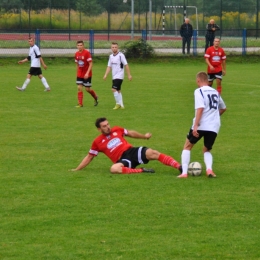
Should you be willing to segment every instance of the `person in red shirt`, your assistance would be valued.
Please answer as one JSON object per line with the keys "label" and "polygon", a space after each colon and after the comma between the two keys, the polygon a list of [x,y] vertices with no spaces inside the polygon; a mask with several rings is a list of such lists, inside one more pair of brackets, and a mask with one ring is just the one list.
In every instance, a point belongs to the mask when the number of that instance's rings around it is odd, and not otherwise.
{"label": "person in red shirt", "polygon": [[151,160],[157,160],[166,165],[178,169],[181,173],[182,169],[180,164],[170,156],[161,153],[157,151],[147,147],[134,147],[124,139],[125,136],[142,139],[150,139],[152,135],[151,133],[141,134],[136,131],[132,130],[128,130],[124,128],[117,126],[111,128],[108,120],[104,117],[97,119],[95,123],[96,126],[101,135],[94,139],[88,154],[77,167],[71,171],[77,171],[82,169],[86,167],[93,159],[100,152],[104,153],[113,163],[110,169],[110,172],[116,174],[125,174],[140,173],[145,172],[152,173],[156,172],[152,169],[142,168],[135,168],[141,164],[147,164]]}
{"label": "person in red shirt", "polygon": [[77,41],[77,47],[78,51],[75,54],[75,62],[77,65],[77,76],[76,83],[78,86],[78,105],[75,107],[83,107],[83,86],[84,86],[86,90],[94,99],[94,106],[98,106],[98,97],[94,91],[94,90],[90,89],[91,85],[92,86],[91,82],[92,76],[92,65],[93,67],[92,58],[90,52],[84,48],[84,43],[81,39],[80,41]]}
{"label": "person in red shirt", "polygon": [[222,76],[226,75],[226,55],[224,51],[220,46],[219,48],[220,43],[220,39],[216,38],[214,40],[213,46],[209,47],[206,51],[205,55],[204,55],[206,63],[207,63],[208,67],[207,66],[208,78],[208,83],[211,87],[215,78],[217,86],[216,90],[221,94],[222,90],[221,81],[222,83]]}

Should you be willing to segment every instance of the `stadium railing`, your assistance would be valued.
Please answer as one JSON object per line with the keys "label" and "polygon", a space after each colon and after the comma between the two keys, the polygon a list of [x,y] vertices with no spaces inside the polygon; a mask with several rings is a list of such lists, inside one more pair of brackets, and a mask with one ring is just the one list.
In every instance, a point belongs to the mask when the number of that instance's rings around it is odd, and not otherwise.
{"label": "stadium railing", "polygon": [[[161,55],[182,55],[182,44],[181,37],[178,30],[155,30],[151,31],[145,30],[135,30],[134,32],[130,30],[105,30],[101,31],[85,30],[35,30],[0,30],[0,56],[24,55],[28,55],[28,48],[29,46],[27,41],[29,36],[35,37],[36,43],[41,49],[42,53],[46,56],[72,56],[75,52],[77,39],[85,41],[85,47],[89,49],[93,55],[107,55],[110,51],[110,46],[111,42],[117,42],[121,48],[126,42],[142,38],[148,42],[155,50],[156,54]],[[216,31],[216,37],[221,38],[221,45],[227,52],[237,54],[235,55],[259,54],[260,50],[260,40],[258,36],[260,31],[255,29],[244,29],[242,30],[235,29]],[[194,34],[191,46],[191,55],[203,55],[205,43],[205,30],[194,30]]]}

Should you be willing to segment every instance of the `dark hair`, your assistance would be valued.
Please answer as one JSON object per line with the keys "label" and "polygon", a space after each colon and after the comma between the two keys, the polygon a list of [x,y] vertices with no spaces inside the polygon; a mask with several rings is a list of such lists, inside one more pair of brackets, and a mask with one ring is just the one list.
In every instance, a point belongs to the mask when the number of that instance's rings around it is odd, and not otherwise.
{"label": "dark hair", "polygon": [[105,117],[101,117],[103,118],[97,118],[95,122],[95,126],[98,128],[100,128],[100,123],[101,123],[107,120]]}
{"label": "dark hair", "polygon": [[84,46],[84,44],[83,40],[78,40],[77,43],[78,44],[82,43]]}

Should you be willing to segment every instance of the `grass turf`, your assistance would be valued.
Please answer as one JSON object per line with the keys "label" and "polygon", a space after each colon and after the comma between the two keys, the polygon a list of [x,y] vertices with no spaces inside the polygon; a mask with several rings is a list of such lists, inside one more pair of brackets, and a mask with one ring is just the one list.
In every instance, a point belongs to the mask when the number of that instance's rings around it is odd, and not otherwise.
{"label": "grass turf", "polygon": [[[194,115],[193,92],[195,88],[195,73],[206,69],[204,62],[186,59],[179,62],[130,63],[133,81],[124,80],[122,91],[126,110],[112,111],[115,102],[111,90],[111,80],[102,81],[107,63],[101,60],[94,64],[93,87],[99,97],[99,105],[94,108],[92,98],[85,92],[83,109],[73,108],[77,104],[75,78],[75,66],[72,59],[71,64],[49,63],[49,68],[44,74],[53,91],[46,93],[39,79],[34,77],[25,92],[19,92],[14,88],[24,82],[29,65],[8,65],[1,67],[2,82],[0,92],[1,109],[0,192],[0,234],[0,259],[7,259],[149,259],[260,259],[258,245],[260,241],[259,201],[259,161],[258,150],[259,106],[260,86],[258,82],[258,65],[249,63],[241,64],[227,61],[227,74],[223,81],[223,96],[228,109],[222,118],[222,128],[212,151],[214,158],[214,169],[217,175],[216,179],[206,179],[204,168],[202,176],[185,179],[177,179],[178,171],[154,161],[149,163],[149,167],[155,168],[157,174],[123,175],[109,174],[110,160],[101,154],[84,170],[74,173],[67,171],[76,167],[88,151],[93,138],[98,134],[93,123],[97,117],[106,116],[112,125],[118,125],[141,132],[153,132],[150,141],[130,139],[130,143],[137,146],[145,145],[170,155],[179,160],[183,145]],[[201,141],[192,150],[192,161],[203,162]]]}

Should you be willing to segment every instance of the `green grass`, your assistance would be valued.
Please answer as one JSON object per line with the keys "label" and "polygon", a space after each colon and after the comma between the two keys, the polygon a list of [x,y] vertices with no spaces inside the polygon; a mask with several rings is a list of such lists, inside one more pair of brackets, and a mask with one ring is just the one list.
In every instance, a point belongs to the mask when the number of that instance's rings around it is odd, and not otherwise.
{"label": "green grass", "polygon": [[[193,92],[195,88],[195,73],[206,69],[205,63],[196,59],[162,60],[152,63],[129,62],[134,81],[124,80],[122,91],[126,110],[113,111],[114,101],[111,91],[111,81],[102,79],[107,62],[98,58],[94,64],[93,87],[100,99],[99,107],[94,107],[92,98],[85,92],[84,108],[76,109],[75,65],[72,58],[71,63],[45,58],[48,69],[44,74],[53,90],[46,94],[40,80],[34,77],[25,92],[17,92],[14,87],[23,83],[30,64],[1,66],[0,127],[1,131],[0,170],[0,234],[0,259],[64,259],[112,259],[142,260],[159,259],[260,259],[258,247],[260,240],[260,222],[259,218],[260,198],[259,184],[260,180],[258,146],[260,86],[258,76],[258,64],[247,62],[242,63],[227,61],[227,73],[223,81],[223,96],[228,109],[222,118],[222,128],[212,151],[214,158],[214,169],[217,175],[217,179],[207,179],[204,171],[202,176],[185,179],[177,179],[178,172],[155,161],[149,163],[149,167],[155,168],[157,174],[113,175],[109,173],[110,161],[101,153],[87,168],[75,173],[67,171],[77,166],[88,151],[92,141],[98,134],[93,123],[97,117],[106,116],[112,125],[119,125],[142,132],[153,132],[150,141],[130,139],[130,143],[137,146],[146,145],[170,155],[179,160],[185,139],[194,115]],[[192,161],[203,162],[201,141],[192,150]]]}

